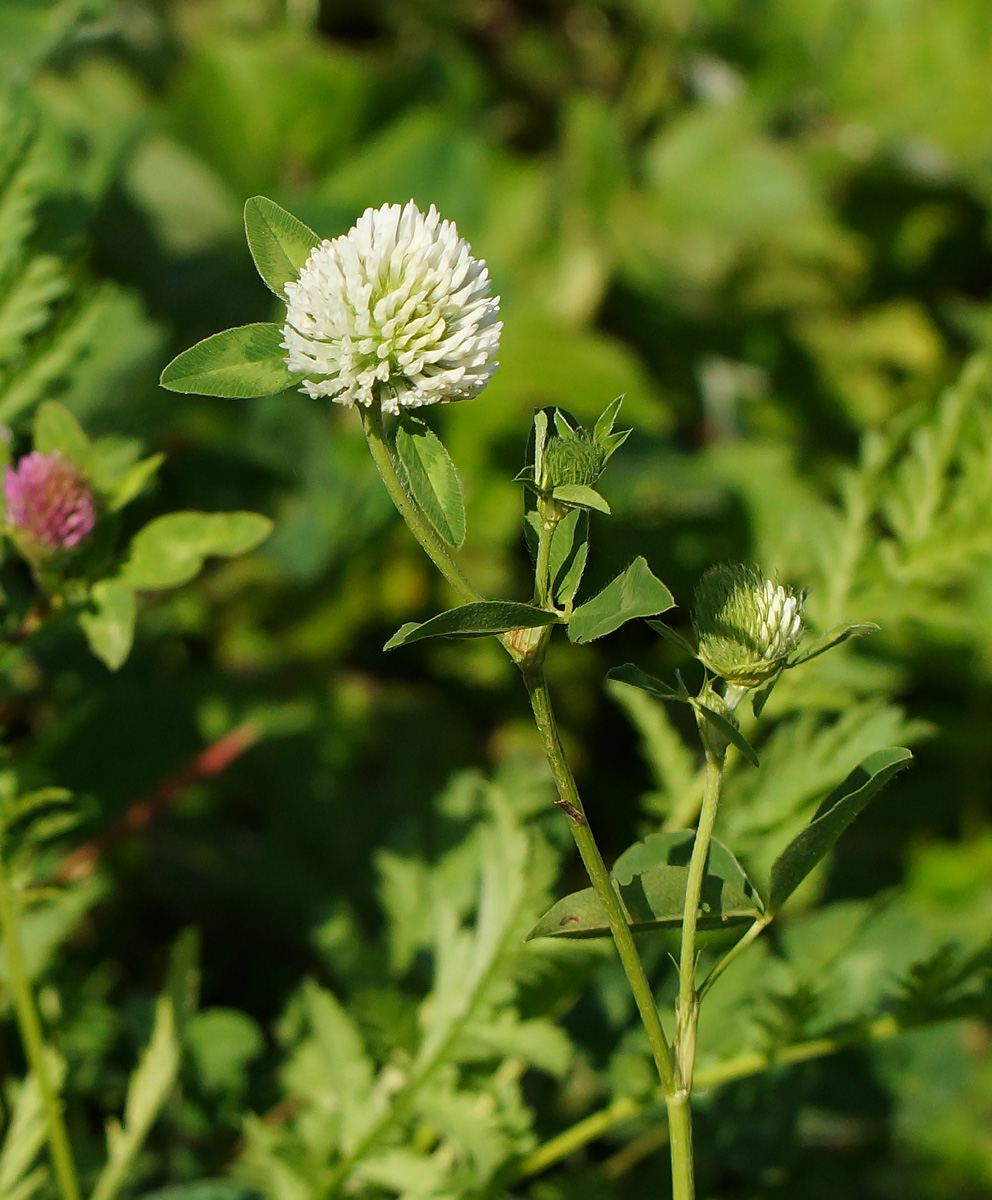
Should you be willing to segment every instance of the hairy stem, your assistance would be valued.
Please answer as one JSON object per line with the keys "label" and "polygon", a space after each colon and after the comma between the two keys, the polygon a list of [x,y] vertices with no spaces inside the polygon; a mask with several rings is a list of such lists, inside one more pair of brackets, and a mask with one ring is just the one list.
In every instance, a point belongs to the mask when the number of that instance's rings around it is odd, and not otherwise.
{"label": "hairy stem", "polygon": [[666,1036],[663,1029],[653,993],[634,941],[620,897],[606,867],[586,818],[579,793],[561,743],[544,672],[541,666],[532,664],[521,667],[537,726],[543,740],[546,757],[576,844],[596,894],[605,909],[618,953],[648,1038],[661,1081],[666,1093],[675,1094],[679,1089]]}
{"label": "hairy stem", "polygon": [[44,1037],[22,953],[16,900],[11,890],[0,844],[0,932],[6,952],[9,978],[14,1000],[16,1016],[27,1061],[37,1082],[44,1110],[50,1156],[63,1200],[81,1200],[75,1166],[59,1098],[52,1084],[47,1065]]}
{"label": "hairy stem", "polygon": [[698,1011],[698,999],[695,986],[697,924],[705,869],[718,806],[723,774],[723,757],[707,749],[704,794],[689,867],[684,904],[679,972],[678,1025],[678,1054],[682,1084],[691,1093]]}

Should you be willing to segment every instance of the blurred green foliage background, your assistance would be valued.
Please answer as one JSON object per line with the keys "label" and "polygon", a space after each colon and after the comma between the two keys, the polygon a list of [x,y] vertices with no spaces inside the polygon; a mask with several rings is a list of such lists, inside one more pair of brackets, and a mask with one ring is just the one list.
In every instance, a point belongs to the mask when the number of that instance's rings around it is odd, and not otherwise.
{"label": "blurred green foliage background", "polygon": [[[146,827],[107,843],[88,915],[62,950],[48,1016],[65,1006],[64,1044],[102,1064],[76,1086],[93,1102],[116,1096],[174,936],[191,923],[203,932],[203,1001],[198,1082],[149,1159],[149,1187],[220,1174],[239,1147],[241,1111],[276,1105],[270,1028],[303,976],[348,982],[329,948],[344,920],[369,944],[382,936],[373,863],[377,851],[436,853],[447,835],[433,798],[466,766],[543,778],[519,683],[493,640],[379,652],[394,628],[450,602],[391,511],[352,415],[290,393],[246,403],[177,396],[157,389],[157,373],[175,352],[226,326],[280,317],[243,244],[244,199],[263,192],[329,238],[346,231],[366,206],[409,199],[437,206],[488,263],[505,319],[500,368],[484,396],[435,415],[466,486],[470,535],[461,561],[483,592],[528,598],[518,473],[534,406],[559,403],[588,421],[620,392],[633,434],[603,482],[615,516],[595,518],[591,583],[604,582],[641,552],[684,605],[701,570],[718,559],[751,559],[810,589],[810,624],[876,620],[883,632],[803,685],[809,730],[792,723],[767,755],[781,773],[831,773],[809,750],[814,725],[911,739],[919,762],[857,822],[821,888],[830,901],[863,901],[905,882],[912,906],[987,933],[992,903],[992,397],[986,380],[940,400],[970,354],[992,348],[992,7],[982,0],[1,0],[0,89],[38,112],[42,136],[23,195],[8,195],[5,220],[26,220],[37,276],[5,297],[29,349],[0,360],[0,419],[20,433],[39,399],[61,399],[95,436],[123,432],[168,455],[157,490],[135,504],[135,524],[173,508],[256,509],[277,522],[267,544],[176,592],[147,598],[132,659],[112,676],[74,639],[54,632],[7,653],[0,701],[10,756],[29,784],[64,784],[87,799],[94,838],[229,730],[250,721],[261,737],[218,777],[181,790]],[[702,1119],[710,1197],[992,1197],[992,1066],[986,1026],[972,1022],[733,1087]],[[548,662],[581,784],[609,857],[652,824],[661,786],[602,676],[627,658],[659,672],[679,663],[648,630],[630,627],[597,647],[556,649]],[[612,1150],[596,1147],[561,1193],[553,1179],[534,1186],[533,1198],[663,1195],[664,1153],[605,1176],[595,1168]],[[765,832],[793,819],[767,795],[727,821],[727,836],[760,860]],[[603,1058],[615,1033],[580,1008],[577,1020]]]}

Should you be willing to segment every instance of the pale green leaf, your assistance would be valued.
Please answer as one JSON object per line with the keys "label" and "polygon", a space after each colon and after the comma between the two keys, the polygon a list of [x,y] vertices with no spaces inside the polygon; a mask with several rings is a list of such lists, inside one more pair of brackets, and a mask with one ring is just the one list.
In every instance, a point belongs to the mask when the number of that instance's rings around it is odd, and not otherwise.
{"label": "pale green leaf", "polygon": [[595,510],[609,515],[611,511],[608,502],[592,487],[580,484],[564,484],[555,487],[552,492],[553,498],[560,502]]}
{"label": "pale green leaf", "polygon": [[303,376],[291,373],[285,363],[287,351],[280,346],[283,339],[282,326],[272,323],[256,323],[226,330],[205,339],[174,358],[164,369],[160,378],[161,386],[172,391],[230,398],[247,398],[271,395],[298,385]]}
{"label": "pale green leaf", "polygon": [[91,445],[89,439],[72,413],[65,406],[55,401],[49,400],[42,403],[36,411],[33,427],[34,450],[44,454],[56,452],[84,472],[88,469],[91,455]]}
{"label": "pale green leaf", "polygon": [[323,1063],[326,1078],[337,1097],[341,1126],[341,1147],[345,1153],[349,1152],[375,1118],[377,1112],[369,1106],[374,1074],[360,1034],[352,1019],[333,994],[308,980],[303,986],[303,1000]]}
{"label": "pale green leaf", "polygon": [[252,256],[260,275],[269,288],[281,299],[285,299],[284,284],[298,278],[312,251],[321,240],[309,227],[265,196],[254,196],[246,202],[244,212],[245,231]]}
{"label": "pale green leaf", "polygon": [[198,574],[207,558],[212,556],[235,557],[254,548],[267,537],[272,527],[271,521],[262,515],[248,512],[210,513],[190,511],[170,513],[155,519],[138,532],[131,541],[128,558],[121,571],[121,580],[135,590],[156,590],[178,586],[187,582]]}
{"label": "pale green leaf", "polygon": [[117,670],[126,659],[132,646],[136,616],[136,600],[133,587],[122,579],[109,579],[96,582],[90,590],[91,609],[79,612],[77,619],[93,652],[112,671]]}
{"label": "pale green leaf", "polygon": [[[20,1087],[10,1117],[0,1154],[0,1200],[13,1200],[19,1194],[23,1200],[35,1190],[36,1173],[28,1174],[45,1141],[47,1128],[43,1103],[36,1076],[32,1073],[28,1075]],[[60,1092],[65,1073],[65,1061],[52,1050],[46,1047],[44,1060],[47,1077],[57,1096]],[[18,1192],[28,1179],[32,1181],[31,1187]]]}

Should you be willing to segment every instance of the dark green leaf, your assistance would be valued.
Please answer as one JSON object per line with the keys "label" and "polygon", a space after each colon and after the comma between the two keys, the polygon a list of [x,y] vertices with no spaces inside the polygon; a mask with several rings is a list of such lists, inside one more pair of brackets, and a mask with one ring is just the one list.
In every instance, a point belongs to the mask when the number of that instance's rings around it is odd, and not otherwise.
{"label": "dark green leaf", "polygon": [[246,202],[244,212],[245,231],[252,256],[260,275],[269,288],[281,299],[285,299],[284,284],[298,277],[312,251],[322,240],[308,227],[291,214],[264,196],[254,196]]}
{"label": "dark green leaf", "polygon": [[[615,863],[611,873],[619,889],[631,928],[636,931],[678,927],[682,922],[689,863],[695,839],[694,831],[678,831],[665,834],[654,834],[624,851]],[[727,928],[743,922],[750,922],[764,913],[759,895],[732,853],[714,838],[710,846],[703,882],[698,927],[701,931]],[[532,929],[528,937],[557,936],[575,938],[602,937],[610,932],[605,912],[591,887],[564,898],[551,908]]]}
{"label": "dark green leaf", "polygon": [[787,666],[791,668],[807,662],[817,657],[837,645],[851,638],[867,635],[878,631],[880,627],[872,622],[847,624],[835,627],[823,635],[808,649],[801,652],[788,662]]}
{"label": "dark green leaf", "polygon": [[279,345],[283,339],[282,327],[273,323],[256,323],[223,331],[198,343],[173,359],[162,372],[160,383],[164,388],[177,392],[232,398],[248,398],[275,394],[298,384],[303,376],[290,373],[285,363],[286,351]]}
{"label": "dark green leaf", "polygon": [[133,641],[136,612],[136,602],[133,588],[122,579],[108,579],[95,583],[90,591],[93,610],[80,612],[77,619],[86,636],[92,651],[112,671],[117,670],[128,657]]}
{"label": "dark green leaf", "polygon": [[660,614],[673,606],[673,598],[667,587],[653,575],[644,558],[639,556],[621,575],[616,578],[594,598],[578,607],[571,616],[568,627],[569,639],[576,643],[585,643],[606,635],[632,619]]}
{"label": "dark green leaf", "polygon": [[611,669],[607,677],[644,691],[659,699],[666,701],[672,700],[685,702],[690,698],[679,676],[680,688],[674,689],[660,680],[646,673],[633,664],[628,663]]}
{"label": "dark green leaf", "polygon": [[402,626],[384,646],[384,650],[389,650],[427,638],[442,636],[481,636],[506,632],[522,628],[532,628],[557,623],[557,614],[522,603],[507,601],[477,601],[447,611],[421,624],[409,623]]}
{"label": "dark green leaf", "polygon": [[611,511],[608,502],[594,488],[580,484],[564,484],[555,487],[552,492],[553,499],[563,503],[576,505],[602,512],[609,515]]}
{"label": "dark green leaf", "polygon": [[216,513],[174,512],[155,519],[139,531],[132,540],[128,559],[121,572],[121,578],[130,588],[156,590],[178,586],[194,578],[202,568],[204,560],[211,556],[236,556],[251,550],[267,537],[272,527],[271,520],[259,514],[246,512]]}
{"label": "dark green leaf", "polygon": [[868,757],[823,801],[810,825],[792,841],[775,862],[771,871],[770,908],[778,909],[802,881],[830,851],[842,833],[888,780],[909,763],[912,757],[910,750],[897,747],[878,751]]}
{"label": "dark green leaf", "polygon": [[693,705],[697,712],[718,731],[725,740],[736,747],[746,759],[756,767],[760,765],[757,754],[735,725],[725,717],[711,708],[695,700]]}
{"label": "dark green leaf", "polygon": [[579,586],[588,555],[588,515],[579,508],[572,508],[556,526],[552,535],[549,551],[549,576],[552,595],[559,604],[567,604],[573,600]]}
{"label": "dark green leaf", "polygon": [[647,624],[657,633],[680,648],[686,653],[695,657],[696,651],[689,641],[684,638],[677,632],[661,622],[648,620]]}
{"label": "dark green leaf", "polygon": [[417,504],[439,536],[455,549],[464,543],[466,528],[464,503],[461,485],[454,465],[440,440],[423,421],[405,414],[397,426],[395,440],[397,454],[405,472],[411,493]]}

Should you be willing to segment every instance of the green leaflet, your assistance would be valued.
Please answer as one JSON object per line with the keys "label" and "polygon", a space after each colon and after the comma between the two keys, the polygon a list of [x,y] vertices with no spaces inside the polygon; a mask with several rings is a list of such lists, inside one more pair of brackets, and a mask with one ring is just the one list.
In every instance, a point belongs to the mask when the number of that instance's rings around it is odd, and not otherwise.
{"label": "green leaflet", "polygon": [[121,571],[120,579],[135,590],[156,590],[178,586],[189,581],[199,573],[206,558],[212,556],[237,556],[254,548],[271,532],[272,522],[260,514],[246,512],[210,513],[187,511],[167,514],[155,519],[138,532],[131,542],[129,556]]}
{"label": "green leaflet", "polygon": [[770,908],[776,911],[833,847],[840,836],[878,791],[900,770],[907,766],[913,755],[906,748],[894,747],[878,751],[868,757],[823,801],[809,826],[793,840],[773,864],[770,887]]}
{"label": "green leaflet", "polygon": [[274,323],[256,323],[226,330],[201,341],[174,358],[164,369],[160,378],[161,386],[175,392],[233,398],[249,398],[275,394],[298,384],[303,377],[289,372],[284,360],[286,353],[280,344],[283,338],[282,327]]}
{"label": "green leaflet", "polygon": [[645,559],[639,556],[626,570],[603,589],[597,596],[576,608],[568,623],[568,633],[571,641],[582,644],[606,635],[632,619],[661,613],[673,606],[674,600],[669,590],[651,571]]}
{"label": "green leaflet", "polygon": [[425,622],[404,624],[383,647],[386,651],[427,638],[442,636],[479,636],[502,633],[522,628],[533,628],[556,623],[559,619],[557,614],[518,602],[497,600],[474,602],[451,609]]}
{"label": "green leaflet", "polygon": [[577,507],[571,509],[565,517],[557,523],[551,538],[548,569],[551,594],[557,603],[563,605],[572,602],[579,587],[588,555],[588,515]]}
{"label": "green leaflet", "polygon": [[562,484],[553,488],[552,495],[555,500],[572,505],[576,505],[598,511],[608,515],[611,511],[608,503],[603,496],[590,486],[581,484]]}
{"label": "green leaflet", "polygon": [[116,671],[128,657],[133,641],[136,612],[136,600],[133,586],[121,579],[109,579],[96,582],[90,590],[92,609],[78,613],[77,619],[94,654],[112,671]]}
{"label": "green leaflet", "polygon": [[[695,832],[688,830],[652,835],[623,851],[610,872],[618,887],[632,929],[637,931],[677,927],[682,922],[689,863],[695,839]],[[714,838],[710,845],[701,898],[700,930],[718,929],[753,920],[764,912],[758,893],[731,852]],[[606,913],[591,887],[565,897],[544,914],[528,935],[528,940],[538,937],[590,938],[610,935]]]}
{"label": "green leaflet", "polygon": [[260,276],[273,293],[281,299],[285,299],[284,284],[298,277],[311,252],[321,240],[309,227],[265,196],[254,196],[246,202],[244,210],[244,224],[249,247]]}
{"label": "green leaflet", "polygon": [[397,426],[395,436],[396,452],[405,473],[409,489],[418,506],[442,540],[456,549],[463,544],[466,531],[464,500],[460,481],[454,465],[441,441],[423,421],[404,413]]}

